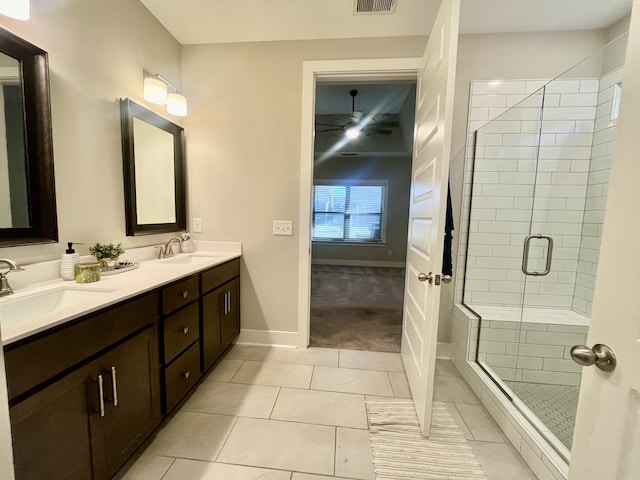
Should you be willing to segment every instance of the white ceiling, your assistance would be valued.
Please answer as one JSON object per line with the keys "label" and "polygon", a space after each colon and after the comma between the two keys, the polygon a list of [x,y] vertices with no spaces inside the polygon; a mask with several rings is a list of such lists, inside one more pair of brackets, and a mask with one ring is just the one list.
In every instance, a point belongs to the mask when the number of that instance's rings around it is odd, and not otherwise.
{"label": "white ceiling", "polygon": [[[330,39],[425,35],[430,31],[440,0],[398,0],[396,12],[389,15],[353,15],[353,0],[140,0],[182,44],[243,42],[289,40]],[[630,11],[633,0],[461,0],[461,33],[482,33],[575,30],[602,28],[609,26]]]}

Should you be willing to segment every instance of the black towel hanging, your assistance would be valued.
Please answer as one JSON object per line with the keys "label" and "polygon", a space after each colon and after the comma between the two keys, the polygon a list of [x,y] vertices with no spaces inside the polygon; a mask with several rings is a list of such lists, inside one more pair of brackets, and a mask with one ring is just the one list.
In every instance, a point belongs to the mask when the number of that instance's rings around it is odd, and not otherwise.
{"label": "black towel hanging", "polygon": [[442,274],[444,275],[453,276],[452,255],[452,238],[453,240],[452,232],[454,229],[454,224],[451,200],[450,191],[450,183],[448,180],[447,191],[446,216],[445,220],[443,258]]}

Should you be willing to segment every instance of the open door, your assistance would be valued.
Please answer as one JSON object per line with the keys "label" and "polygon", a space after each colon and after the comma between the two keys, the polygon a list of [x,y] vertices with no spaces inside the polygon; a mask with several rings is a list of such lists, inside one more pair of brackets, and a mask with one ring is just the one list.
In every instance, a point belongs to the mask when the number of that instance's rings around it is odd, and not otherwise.
{"label": "open door", "polygon": [[[616,153],[612,167],[592,315],[587,345],[602,344],[608,346],[616,357],[616,367],[611,373],[596,367],[606,366],[606,360],[599,360],[594,366],[584,367],[580,392],[569,475],[571,480],[588,478],[626,480],[640,479],[640,329],[640,309],[637,302],[640,289],[640,215],[638,211],[638,187],[640,183],[640,165],[637,148],[637,131],[640,124],[640,12],[633,10],[625,66],[625,74],[616,142]],[[586,347],[573,354],[585,364],[592,363],[596,359]]]}
{"label": "open door", "polygon": [[402,342],[401,353],[420,424],[424,435],[429,435],[433,392],[443,247],[444,226],[452,126],[455,76],[457,53],[460,0],[443,0],[426,47],[418,74],[418,80],[409,221]]}

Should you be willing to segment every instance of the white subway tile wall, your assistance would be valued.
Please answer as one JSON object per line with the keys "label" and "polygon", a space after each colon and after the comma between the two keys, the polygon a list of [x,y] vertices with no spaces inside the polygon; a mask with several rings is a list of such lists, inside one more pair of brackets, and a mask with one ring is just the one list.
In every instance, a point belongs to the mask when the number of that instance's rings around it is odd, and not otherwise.
{"label": "white subway tile wall", "polygon": [[[541,91],[524,98],[545,84],[545,80],[499,81],[476,81],[471,84],[469,132],[479,129],[474,153],[474,135],[470,133],[464,194],[464,211],[471,216],[468,229],[464,218],[461,226],[464,239],[469,238],[467,267],[465,272],[465,248],[460,249],[458,278],[466,275],[464,298],[466,303],[477,305],[527,306],[577,310],[586,314],[590,291],[593,287],[593,270],[597,262],[597,236],[605,202],[607,176],[592,177],[608,170],[609,164],[603,160],[590,168],[593,141],[599,133],[602,145],[598,159],[610,157],[610,137],[595,123],[597,111],[602,115],[609,114],[598,78],[557,80],[546,86],[544,97]],[[543,277],[526,277],[521,273],[523,244],[528,233],[552,236],[554,243],[552,273]],[[544,271],[548,245],[546,241],[532,240],[528,263],[529,271]],[[582,228],[583,218],[591,223],[587,241]],[[607,79],[610,100],[616,78]],[[462,300],[462,282],[457,282],[457,301]],[[473,209],[469,208],[473,188]]]}
{"label": "white subway tile wall", "polygon": [[575,287],[572,309],[588,316],[591,312],[594,285],[597,271],[602,229],[602,223],[607,198],[609,175],[614,153],[617,121],[611,119],[614,85],[624,79],[624,68],[619,68],[601,78],[598,87],[596,115],[594,126],[593,142],[586,195],[585,204],[584,227],[581,235]]}

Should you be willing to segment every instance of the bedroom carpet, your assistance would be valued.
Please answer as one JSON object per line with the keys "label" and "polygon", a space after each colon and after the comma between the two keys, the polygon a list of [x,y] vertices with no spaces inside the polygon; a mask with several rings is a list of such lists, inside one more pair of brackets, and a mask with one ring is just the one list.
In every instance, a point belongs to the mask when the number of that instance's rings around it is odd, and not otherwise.
{"label": "bedroom carpet", "polygon": [[320,347],[350,349],[385,352],[400,352],[404,282],[404,269],[399,268],[326,266],[313,265],[312,270],[311,297],[311,321],[310,346]]}

